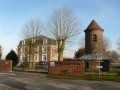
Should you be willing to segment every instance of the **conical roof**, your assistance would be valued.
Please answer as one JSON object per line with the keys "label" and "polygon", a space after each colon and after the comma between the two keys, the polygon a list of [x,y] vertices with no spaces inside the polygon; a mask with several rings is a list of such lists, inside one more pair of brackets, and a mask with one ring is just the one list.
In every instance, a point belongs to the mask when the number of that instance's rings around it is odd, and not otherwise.
{"label": "conical roof", "polygon": [[86,29],[86,30],[89,29],[102,29],[97,23],[95,20],[92,20],[92,21]]}

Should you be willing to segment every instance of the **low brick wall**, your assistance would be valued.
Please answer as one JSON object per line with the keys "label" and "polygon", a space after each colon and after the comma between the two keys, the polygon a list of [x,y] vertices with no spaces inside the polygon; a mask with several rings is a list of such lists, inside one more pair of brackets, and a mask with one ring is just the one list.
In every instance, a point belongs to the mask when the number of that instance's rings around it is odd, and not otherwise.
{"label": "low brick wall", "polygon": [[0,60],[0,72],[3,71],[9,71],[7,72],[12,71],[12,61],[10,60]]}
{"label": "low brick wall", "polygon": [[68,75],[77,75],[84,76],[85,72],[84,65],[84,61],[80,60],[78,61],[70,61],[56,62],[50,62],[49,64],[48,73],[51,74],[55,74]]}

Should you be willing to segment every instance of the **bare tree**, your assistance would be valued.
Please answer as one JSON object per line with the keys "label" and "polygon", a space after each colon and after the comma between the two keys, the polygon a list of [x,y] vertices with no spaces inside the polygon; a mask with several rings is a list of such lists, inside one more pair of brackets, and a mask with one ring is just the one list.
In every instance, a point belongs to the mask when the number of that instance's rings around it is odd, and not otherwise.
{"label": "bare tree", "polygon": [[107,52],[107,54],[110,58],[114,60],[118,60],[120,56],[118,52],[116,50],[112,50],[112,51]]}
{"label": "bare tree", "polygon": [[103,51],[105,54],[108,50],[109,52],[112,46],[110,39],[104,36],[103,39]]}
{"label": "bare tree", "polygon": [[28,21],[23,27],[21,31],[23,36],[24,36],[24,40],[25,38],[29,45],[28,47],[29,49],[28,48],[29,52],[29,61],[34,62],[34,52],[37,39],[41,38],[38,36],[40,35],[43,28],[43,26],[42,22],[38,19],[32,19]]}
{"label": "bare tree", "polygon": [[85,48],[85,36],[82,36],[79,41],[80,48]]}
{"label": "bare tree", "polygon": [[[103,38],[103,41],[101,40],[100,41],[99,40],[97,44],[94,44],[93,48],[96,48],[97,51],[96,52],[98,51],[99,52],[99,50],[103,49],[103,54],[107,54],[108,51],[110,51],[112,45],[111,45],[110,39],[104,36]],[[100,49],[100,47],[103,47]],[[102,44],[102,43],[104,43]],[[102,45],[102,46],[101,46]],[[94,49],[93,50],[94,50]]]}
{"label": "bare tree", "polygon": [[26,38],[29,39],[27,38],[32,38],[40,35],[42,30],[43,26],[42,22],[38,19],[32,19],[30,20],[23,26],[22,31],[22,33],[25,39]]}
{"label": "bare tree", "polygon": [[63,59],[63,52],[65,48],[66,43],[69,39],[70,40],[74,37],[79,33],[79,23],[77,18],[74,14],[72,10],[67,8],[62,8],[55,10],[52,15],[48,23],[48,29],[53,37],[55,39],[56,39],[58,47],[58,61],[62,61]]}

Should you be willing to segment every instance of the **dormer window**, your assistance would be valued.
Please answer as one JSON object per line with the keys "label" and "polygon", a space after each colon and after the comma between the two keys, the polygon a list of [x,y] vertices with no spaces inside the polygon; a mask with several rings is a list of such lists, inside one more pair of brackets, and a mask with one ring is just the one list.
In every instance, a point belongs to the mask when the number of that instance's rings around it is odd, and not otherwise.
{"label": "dormer window", "polygon": [[26,40],[22,41],[22,46],[25,45],[25,41]]}
{"label": "dormer window", "polygon": [[47,43],[47,39],[45,37],[43,40],[43,45],[46,45]]}
{"label": "dormer window", "polygon": [[94,34],[92,38],[92,40],[96,42],[97,40],[97,35]]}

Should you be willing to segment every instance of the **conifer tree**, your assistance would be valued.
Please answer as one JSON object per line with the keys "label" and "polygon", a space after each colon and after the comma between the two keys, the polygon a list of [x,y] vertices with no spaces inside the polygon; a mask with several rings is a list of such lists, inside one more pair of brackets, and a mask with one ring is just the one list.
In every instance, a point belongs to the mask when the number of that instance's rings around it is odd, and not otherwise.
{"label": "conifer tree", "polygon": [[12,60],[12,67],[16,66],[18,63],[18,57],[14,50],[12,50],[7,54],[6,59],[7,60]]}

